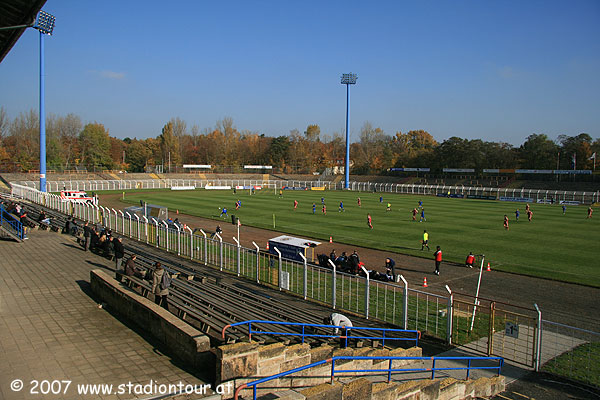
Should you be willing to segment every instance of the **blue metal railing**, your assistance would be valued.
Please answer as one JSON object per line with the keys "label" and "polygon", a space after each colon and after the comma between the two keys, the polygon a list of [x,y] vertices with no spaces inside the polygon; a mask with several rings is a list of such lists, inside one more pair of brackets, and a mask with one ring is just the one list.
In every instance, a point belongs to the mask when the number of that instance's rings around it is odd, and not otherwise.
{"label": "blue metal railing", "polygon": [[[332,325],[315,324],[258,320],[249,320],[227,325],[222,329],[222,338],[225,339],[225,333],[228,328],[243,325],[248,325],[248,329],[249,339],[251,340],[253,334],[257,334],[289,336],[300,336],[303,344],[306,337],[335,338],[344,338],[347,346],[349,339],[381,340],[383,347],[386,340],[414,342],[414,346],[418,346],[418,341],[421,335],[421,331],[415,330],[394,329],[386,328],[362,327],[344,327]],[[292,332],[270,331],[253,329],[253,324],[281,325],[297,327],[301,327],[301,332]],[[310,332],[306,333],[306,328],[339,329],[345,335],[329,334],[319,334]],[[377,331],[381,332],[381,336],[352,336],[352,330],[369,331]],[[414,335],[414,337],[402,337],[388,336],[395,333],[402,334]]]}
{"label": "blue metal railing", "polygon": [[3,205],[0,204],[0,225],[9,230],[16,235],[22,240],[24,239],[25,235],[23,226],[19,219],[13,215],[7,212]]}
{"label": "blue metal railing", "polygon": [[[331,373],[330,378],[332,383],[336,374],[349,373],[387,373],[387,378],[388,384],[392,379],[392,373],[402,373],[431,372],[431,379],[435,379],[435,372],[441,371],[466,370],[466,379],[469,379],[471,370],[496,370],[499,377],[502,368],[504,359],[501,357],[396,357],[338,356],[313,363],[251,382],[243,384],[237,388],[234,395],[234,399],[237,400],[242,389],[253,388],[253,399],[257,399],[257,385],[311,368],[331,362]],[[380,369],[359,369],[353,370],[349,369],[339,370],[335,370],[335,360],[385,360],[389,361],[388,368]],[[431,368],[392,368],[393,361],[397,360],[412,361],[432,361]],[[467,361],[467,366],[451,367],[436,367],[436,361]],[[472,361],[498,361],[498,366],[472,366]]]}

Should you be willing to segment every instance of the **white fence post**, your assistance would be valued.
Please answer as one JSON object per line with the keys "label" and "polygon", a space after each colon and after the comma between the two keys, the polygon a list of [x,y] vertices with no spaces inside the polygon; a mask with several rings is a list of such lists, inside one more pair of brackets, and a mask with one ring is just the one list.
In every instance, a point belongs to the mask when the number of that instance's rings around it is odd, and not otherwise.
{"label": "white fence post", "polygon": [[188,226],[186,224],[185,228],[189,231],[190,235],[190,259],[193,260],[193,233],[192,229]]}
{"label": "white fence post", "polygon": [[278,254],[279,261],[278,272],[279,272],[278,277],[278,285],[280,292],[282,289],[282,258],[281,253],[275,246],[274,249]]}
{"label": "white fence post", "polygon": [[237,265],[236,270],[238,278],[240,275],[240,271],[241,267],[240,262],[240,244],[236,237],[233,237],[233,238],[237,245]]}
{"label": "white fence post", "polygon": [[304,300],[308,299],[307,298],[307,260],[305,256],[302,253],[298,253],[298,254],[303,260],[303,267],[304,265],[303,272],[303,292]]}
{"label": "white fence post", "polygon": [[219,260],[219,264],[220,270],[221,272],[223,269],[223,243],[222,238],[219,233],[215,233],[215,236],[217,236],[220,242]]}
{"label": "white fence post", "polygon": [[447,342],[450,346],[452,344],[452,340],[453,318],[453,294],[451,290],[448,285],[444,285],[449,294],[447,306]]}
{"label": "white fence post", "polygon": [[260,255],[260,248],[254,241],[252,242],[256,249],[256,282],[259,283],[260,283],[259,277],[260,261],[259,259]]}
{"label": "white fence post", "polygon": [[537,324],[538,326],[536,334],[536,338],[535,359],[535,371],[539,371],[540,366],[541,362],[541,348],[542,342],[541,344],[542,336],[542,314],[537,304],[534,303],[534,306],[537,312],[538,316]]}
{"label": "white fence post", "polygon": [[368,272],[364,265],[361,265],[361,268],[365,274],[366,278],[365,302],[365,315],[366,319],[369,319],[369,310],[370,290],[370,277]]}
{"label": "white fence post", "polygon": [[166,251],[169,252],[169,228],[167,222],[163,220],[161,222],[164,224],[165,228],[165,232],[166,240],[165,238],[166,246]]}
{"label": "white fence post", "polygon": [[332,308],[336,310],[336,266],[330,258],[328,261],[331,265],[333,269],[332,270]]}
{"label": "white fence post", "polygon": [[402,280],[404,284],[403,303],[403,329],[407,330],[408,328],[408,284],[403,275],[400,275],[400,279]]}
{"label": "white fence post", "polygon": [[207,264],[208,255],[207,242],[207,236],[205,232],[201,229],[200,228],[200,232],[203,234],[204,238],[204,263]]}

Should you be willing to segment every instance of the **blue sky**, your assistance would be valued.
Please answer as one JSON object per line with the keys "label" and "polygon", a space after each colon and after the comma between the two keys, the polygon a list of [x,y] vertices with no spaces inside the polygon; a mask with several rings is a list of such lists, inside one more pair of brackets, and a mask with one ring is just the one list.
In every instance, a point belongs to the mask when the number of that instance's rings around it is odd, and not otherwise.
{"label": "blue sky", "polygon": [[[391,134],[424,128],[439,141],[455,136],[521,144],[531,133],[544,133],[554,140],[559,134],[575,135],[585,131],[595,138],[600,137],[600,4],[596,1],[331,1],[112,1],[48,0],[43,9],[57,17],[54,35],[46,38],[46,107],[47,113],[80,115],[84,122],[101,121],[114,137],[156,137],[167,120],[177,116],[204,131],[224,117],[232,117],[236,127],[272,136],[287,135],[292,128],[303,132],[308,124],[320,124],[322,134],[343,133],[345,128],[345,86],[340,84],[340,74],[350,72],[358,73],[358,83],[350,89],[350,140],[356,141],[365,120]],[[0,65],[0,103],[11,118],[38,105],[38,32],[29,28]]]}

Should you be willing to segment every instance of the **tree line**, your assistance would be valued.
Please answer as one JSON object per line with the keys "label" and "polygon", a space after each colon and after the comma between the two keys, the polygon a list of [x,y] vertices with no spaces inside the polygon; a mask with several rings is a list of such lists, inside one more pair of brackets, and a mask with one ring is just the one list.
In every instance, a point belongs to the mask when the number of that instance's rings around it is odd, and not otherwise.
{"label": "tree line", "polygon": [[[112,137],[103,125],[97,122],[83,123],[79,115],[69,114],[65,116],[49,115],[46,119],[47,164],[49,169],[54,165],[70,166],[71,170],[78,166],[95,166],[111,170],[117,169],[141,173],[154,166],[162,165],[165,172],[183,164],[208,164],[216,166],[271,165],[278,170],[309,173],[320,172],[325,168],[344,165],[345,139],[340,133],[323,134],[317,124],[308,125],[303,133],[295,129],[288,134],[275,137],[236,128],[232,119],[228,117],[218,121],[215,126],[201,130],[197,125],[189,127],[181,118],[173,118],[163,126],[159,135],[145,139]],[[600,151],[600,139],[593,139],[587,132],[574,136],[560,135],[555,142],[543,133],[530,134],[518,148],[508,143],[453,137],[438,143],[426,130],[416,130],[390,135],[366,121],[361,128],[359,140],[350,146],[353,174],[378,174],[394,167],[428,167],[434,170],[445,168],[473,168],[478,171],[485,168],[560,169],[573,169],[575,160],[577,169],[593,169],[592,155]],[[39,122],[36,110],[21,113],[11,120],[0,106],[0,163],[5,169],[9,166],[25,171],[39,168]]]}

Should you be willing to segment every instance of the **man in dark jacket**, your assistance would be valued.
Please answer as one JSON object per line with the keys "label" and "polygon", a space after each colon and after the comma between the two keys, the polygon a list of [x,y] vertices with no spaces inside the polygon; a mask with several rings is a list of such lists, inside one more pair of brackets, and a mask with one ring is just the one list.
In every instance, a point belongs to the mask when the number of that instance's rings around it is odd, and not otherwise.
{"label": "man in dark jacket", "polygon": [[396,276],[395,265],[395,261],[392,259],[388,257],[385,262],[385,267],[391,271],[391,274],[393,278],[393,281],[396,282]]}
{"label": "man in dark jacket", "polygon": [[91,226],[90,228],[87,221],[86,221],[83,228],[84,244],[84,251],[88,251],[90,242],[91,230]]}
{"label": "man in dark jacket", "polygon": [[125,253],[124,247],[122,243],[122,239],[117,237],[112,237],[111,240],[113,244],[113,248],[115,257],[115,264],[116,262],[115,272],[119,271],[121,268],[122,261],[124,256],[124,251]]}

